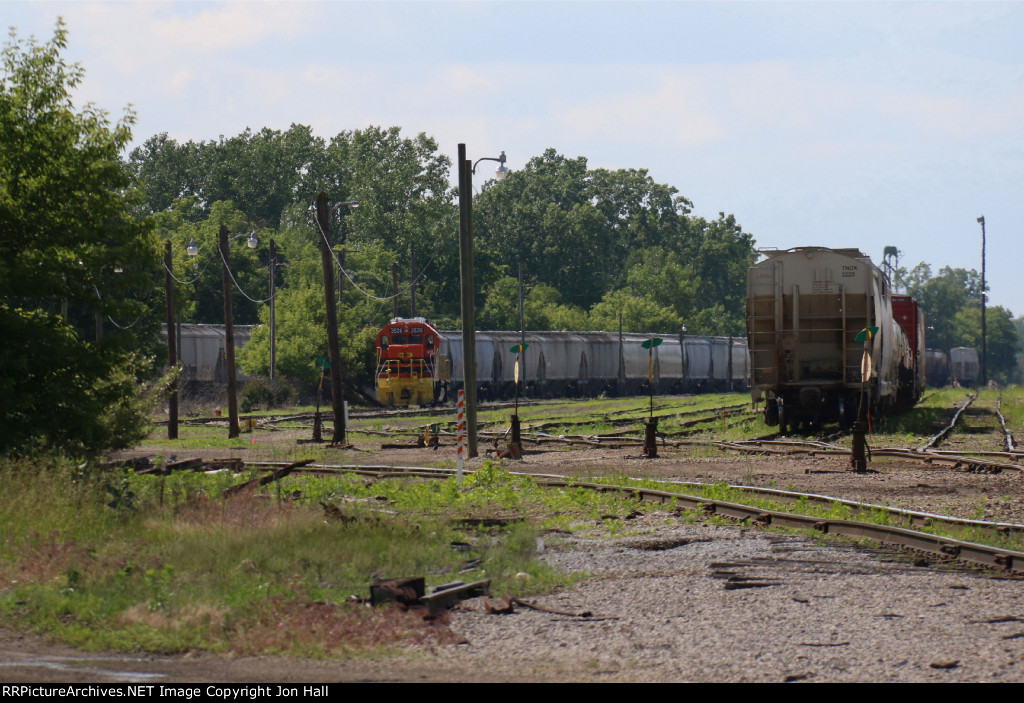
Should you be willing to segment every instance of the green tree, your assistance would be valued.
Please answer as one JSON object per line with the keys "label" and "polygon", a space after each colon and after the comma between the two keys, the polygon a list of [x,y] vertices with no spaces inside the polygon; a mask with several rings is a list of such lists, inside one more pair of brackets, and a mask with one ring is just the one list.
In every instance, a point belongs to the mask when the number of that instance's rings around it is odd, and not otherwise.
{"label": "green tree", "polygon": [[[569,159],[550,148],[501,182],[488,182],[474,205],[474,225],[480,256],[493,271],[512,271],[521,262],[526,280],[554,287],[566,303],[590,310],[613,290],[627,288],[687,320],[714,300],[717,327],[735,334],[743,334],[746,271],[756,258],[751,235],[744,233],[733,216],[723,213],[715,220],[691,217],[692,203],[670,186],[654,182],[645,169],[588,169],[585,157]],[[490,296],[486,272],[483,285],[485,300]],[[599,310],[603,320],[608,310],[606,305]]]}
{"label": "green tree", "polygon": [[681,265],[678,260],[678,255],[661,247],[651,247],[636,253],[632,258],[638,262],[630,266],[626,275],[626,282],[633,293],[645,296],[663,306],[671,308],[682,319],[689,317],[695,306],[699,282],[690,267]]}
{"label": "green tree", "polygon": [[[922,307],[929,330],[926,338],[930,346],[947,349],[958,346],[976,346],[961,334],[967,329],[962,324],[959,328],[953,323],[959,313],[970,304],[980,307],[981,297],[980,275],[974,270],[945,267],[932,277],[930,265],[922,263],[912,269],[906,280],[908,294],[914,297]],[[979,315],[979,336],[980,340],[980,319]]]}
{"label": "green tree", "polygon": [[673,309],[661,305],[646,296],[634,296],[627,290],[616,290],[606,294],[600,302],[593,307],[590,313],[591,324],[594,329],[608,331],[617,331],[619,327],[620,314],[623,332],[644,332],[677,333],[680,325],[680,319]]}
{"label": "green tree", "polygon": [[586,330],[590,328],[590,322],[586,311],[579,307],[560,303],[560,294],[554,287],[544,284],[536,284],[524,298],[524,323],[528,329],[537,330],[571,331],[578,330]]}
{"label": "green tree", "polygon": [[308,182],[322,172],[326,154],[323,140],[314,136],[309,126],[293,124],[286,132],[264,128],[255,133],[248,128],[237,136],[206,142],[189,142],[180,144],[163,133],[154,136],[132,151],[128,166],[140,183],[146,210],[152,214],[168,209],[180,198],[193,196],[207,216],[216,201],[232,201],[245,218],[259,228],[278,227],[283,209],[298,199],[312,200],[316,186]]}
{"label": "green tree", "polygon": [[746,278],[747,270],[756,260],[753,237],[740,228],[733,215],[720,212],[718,219],[691,218],[688,226],[689,234],[680,258],[690,266],[698,283],[695,314],[706,311],[698,320],[686,323],[688,331],[695,334],[719,334],[742,336],[745,332]]}
{"label": "green tree", "polygon": [[[68,36],[60,20],[51,41],[41,44],[32,39],[19,40],[13,30],[3,49],[0,88],[0,288],[0,391],[0,451],[10,453],[48,447],[71,454],[87,454],[107,448],[128,446],[142,436],[146,420],[134,376],[146,367],[132,351],[152,332],[154,320],[148,311],[158,256],[149,223],[132,218],[132,185],[118,158],[130,140],[131,112],[112,125],[106,113],[90,104],[76,111],[71,94],[82,78],[84,69],[61,58]],[[91,322],[122,321],[97,340],[99,324],[78,330],[72,323],[77,317]]]}
{"label": "green tree", "polygon": [[677,196],[674,188],[655,183],[643,169],[616,170],[588,169],[586,157],[570,159],[549,148],[542,156],[532,158],[522,170],[512,172],[504,181],[487,183],[474,205],[474,228],[479,250],[499,267],[512,271],[520,262],[528,279],[556,287],[565,301],[588,309],[616,284],[621,285],[625,261],[634,250],[655,246],[673,246],[686,231],[685,215],[689,210],[689,202]]}

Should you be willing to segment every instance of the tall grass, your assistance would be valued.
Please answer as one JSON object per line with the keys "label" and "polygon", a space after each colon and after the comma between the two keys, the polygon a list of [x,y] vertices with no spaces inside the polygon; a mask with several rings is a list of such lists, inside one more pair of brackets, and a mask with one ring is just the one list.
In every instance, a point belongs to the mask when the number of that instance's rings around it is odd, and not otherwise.
{"label": "tall grass", "polygon": [[[604,514],[625,516],[636,502],[569,491],[556,494],[489,464],[463,482],[399,479],[372,483],[353,475],[324,478],[298,475],[262,492],[246,491],[224,499],[222,489],[247,479],[226,474],[177,473],[167,477],[120,472],[100,473],[56,460],[44,466],[0,463],[0,624],[47,633],[80,647],[171,652],[198,649],[249,653],[278,652],[328,656],[346,655],[419,639],[441,640],[448,635],[413,615],[364,609],[350,603],[352,596],[365,596],[373,579],[425,575],[429,584],[491,577],[493,590],[515,595],[549,589],[574,577],[556,573],[536,558],[536,537],[552,514],[563,517],[560,524],[599,522]],[[510,522],[504,529],[466,526],[460,518],[506,517]]]}

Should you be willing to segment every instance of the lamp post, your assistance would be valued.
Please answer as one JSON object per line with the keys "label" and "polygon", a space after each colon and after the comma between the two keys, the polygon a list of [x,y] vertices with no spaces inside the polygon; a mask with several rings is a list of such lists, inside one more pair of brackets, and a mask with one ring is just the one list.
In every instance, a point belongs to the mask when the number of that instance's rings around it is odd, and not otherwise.
{"label": "lamp post", "polygon": [[[229,414],[229,439],[238,437],[240,433],[236,390],[235,351],[233,321],[233,312],[231,294],[231,276],[228,265],[229,251],[229,234],[226,225],[221,225],[218,235],[222,269],[223,304],[225,331],[225,357],[227,377],[227,398]],[[239,235],[231,239],[237,239],[244,235]],[[251,237],[250,242],[256,241]]]}
{"label": "lamp post", "polygon": [[[173,268],[172,243],[168,240],[165,244],[164,266],[165,270],[165,280],[168,368],[177,370],[179,366],[178,362],[175,329],[175,319],[173,288]],[[170,383],[168,399],[168,439],[178,439],[178,376],[174,373]],[[191,258],[199,254],[193,238],[186,249],[187,253]]]}
{"label": "lamp post", "polygon": [[496,179],[503,180],[509,172],[505,165],[506,157],[503,150],[500,157],[484,157],[471,164],[466,158],[466,146],[461,142],[458,146],[460,224],[460,258],[463,370],[463,383],[465,395],[465,416],[467,427],[467,457],[472,458],[477,456],[477,417],[474,293],[472,224],[471,220],[472,204],[472,178],[477,164],[485,160],[498,162],[499,166],[495,172]]}

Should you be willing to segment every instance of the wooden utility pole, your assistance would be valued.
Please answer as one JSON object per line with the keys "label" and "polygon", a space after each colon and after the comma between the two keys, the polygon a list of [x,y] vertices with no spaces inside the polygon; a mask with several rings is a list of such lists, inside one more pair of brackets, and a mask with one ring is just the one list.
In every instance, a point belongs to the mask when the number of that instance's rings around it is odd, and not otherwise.
{"label": "wooden utility pole", "polygon": [[393,312],[393,318],[398,318],[398,265],[397,261],[394,261],[391,266],[392,280],[392,290]]}
{"label": "wooden utility pole", "polygon": [[415,260],[415,244],[411,242],[410,245],[410,299],[410,317],[416,317],[416,283]]}
{"label": "wooden utility pole", "polygon": [[465,394],[465,416],[467,428],[467,458],[477,457],[477,410],[475,336],[473,249],[471,216],[472,184],[472,163],[466,159],[466,146],[460,143],[458,148],[460,224],[460,265],[463,361],[463,383]]}
{"label": "wooden utility pole", "polygon": [[177,372],[178,368],[175,332],[174,293],[172,271],[173,262],[171,241],[166,241],[164,254],[167,338],[168,370],[173,372],[169,388],[168,401],[168,428],[167,435],[168,439],[178,439],[178,379]]}
{"label": "wooden utility pole", "polygon": [[229,438],[237,438],[240,433],[237,402],[236,384],[235,353],[232,300],[231,296],[232,284],[231,276],[228,269],[229,253],[229,233],[226,225],[221,225],[219,232],[219,243],[222,260],[222,273],[223,301],[225,332],[225,356],[227,375],[227,397],[229,416]]}
{"label": "wooden utility pole", "polygon": [[981,265],[981,340],[982,344],[981,367],[981,388],[987,387],[987,372],[986,368],[987,356],[986,310],[986,242],[985,219],[983,215],[976,219],[981,224],[982,236]]}
{"label": "wooden utility pole", "polygon": [[338,335],[337,313],[334,290],[334,269],[333,254],[330,248],[330,209],[326,193],[320,191],[316,199],[316,212],[319,231],[319,241],[322,257],[323,278],[326,314],[327,318],[326,325],[328,344],[334,424],[332,443],[342,445],[346,444],[346,434],[344,410],[344,397]]}
{"label": "wooden utility pole", "polygon": [[275,371],[276,349],[275,309],[276,275],[276,245],[274,239],[270,239],[269,246],[269,269],[270,273],[269,294],[269,319],[270,335],[269,358],[269,381],[271,393],[271,404],[275,403]]}
{"label": "wooden utility pole", "polygon": [[521,337],[520,341],[521,347],[521,358],[522,362],[520,366],[521,380],[525,398],[526,374],[526,360],[525,351],[526,347],[525,338],[525,332],[523,294],[523,282],[522,277],[521,262],[517,262],[518,284],[518,309]]}

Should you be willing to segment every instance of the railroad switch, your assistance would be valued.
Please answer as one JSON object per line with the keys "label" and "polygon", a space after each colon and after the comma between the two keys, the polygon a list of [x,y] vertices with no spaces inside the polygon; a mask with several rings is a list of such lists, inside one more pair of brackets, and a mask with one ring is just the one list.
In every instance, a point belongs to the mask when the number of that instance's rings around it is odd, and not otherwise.
{"label": "railroad switch", "polygon": [[657,458],[657,427],[658,421],[656,417],[651,416],[645,424],[644,444],[643,449],[643,455],[649,458]]}
{"label": "railroad switch", "polygon": [[421,435],[417,436],[417,447],[422,448],[429,447],[436,450],[439,446],[439,429],[437,424],[424,425]]}
{"label": "railroad switch", "polygon": [[867,444],[865,436],[865,423],[859,419],[854,424],[852,430],[852,448],[851,465],[855,472],[861,473],[866,472],[867,454]]}

